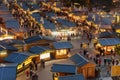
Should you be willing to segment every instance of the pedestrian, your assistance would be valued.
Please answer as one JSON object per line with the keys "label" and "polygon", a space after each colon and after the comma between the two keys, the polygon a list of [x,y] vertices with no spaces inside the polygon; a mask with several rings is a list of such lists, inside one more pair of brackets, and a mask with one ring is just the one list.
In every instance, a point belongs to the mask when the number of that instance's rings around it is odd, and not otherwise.
{"label": "pedestrian", "polygon": [[33,73],[32,69],[31,71],[30,69],[30,77],[32,77]]}
{"label": "pedestrian", "polygon": [[43,59],[43,63],[41,64],[43,64],[43,68],[45,68],[45,61]]}
{"label": "pedestrian", "polygon": [[43,59],[41,59],[41,67],[43,67]]}
{"label": "pedestrian", "polygon": [[113,58],[112,63],[113,66],[115,62],[115,61]]}
{"label": "pedestrian", "polygon": [[87,51],[85,50],[84,49],[83,54],[86,55]]}
{"label": "pedestrian", "polygon": [[101,59],[99,57],[98,62],[99,68],[101,65]]}
{"label": "pedestrian", "polygon": [[105,57],[104,59],[104,64],[105,66],[107,61]]}
{"label": "pedestrian", "polygon": [[113,54],[113,49],[111,49],[111,54]]}
{"label": "pedestrian", "polygon": [[33,68],[33,64],[31,63],[29,65],[31,71]]}
{"label": "pedestrian", "polygon": [[32,77],[32,80],[38,80],[38,76],[35,72]]}
{"label": "pedestrian", "polygon": [[116,59],[116,65],[120,64],[119,63],[118,59],[117,61]]}
{"label": "pedestrian", "polygon": [[80,48],[84,47],[83,46],[82,42],[80,45]]}
{"label": "pedestrian", "polygon": [[111,66],[108,65],[107,68],[107,72],[108,76],[110,76]]}
{"label": "pedestrian", "polygon": [[35,63],[35,70],[37,70],[37,63]]}
{"label": "pedestrian", "polygon": [[29,70],[26,70],[26,76],[29,77]]}
{"label": "pedestrian", "polygon": [[99,67],[98,70],[98,77],[102,76],[100,74],[101,71]]}
{"label": "pedestrian", "polygon": [[88,47],[89,49],[89,43],[87,43]]}

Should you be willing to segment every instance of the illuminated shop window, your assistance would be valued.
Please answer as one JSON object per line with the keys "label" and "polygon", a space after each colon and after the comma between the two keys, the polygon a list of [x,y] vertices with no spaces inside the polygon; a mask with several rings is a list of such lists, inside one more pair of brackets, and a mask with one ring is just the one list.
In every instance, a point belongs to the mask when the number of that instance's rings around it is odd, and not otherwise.
{"label": "illuminated shop window", "polygon": [[40,55],[40,59],[45,59],[50,57],[50,53],[45,53]]}
{"label": "illuminated shop window", "polygon": [[6,51],[2,51],[1,50],[0,55],[6,55],[8,53]]}
{"label": "illuminated shop window", "polygon": [[61,49],[63,50],[57,50],[56,53],[58,55],[66,55],[67,54],[67,50],[65,49]]}

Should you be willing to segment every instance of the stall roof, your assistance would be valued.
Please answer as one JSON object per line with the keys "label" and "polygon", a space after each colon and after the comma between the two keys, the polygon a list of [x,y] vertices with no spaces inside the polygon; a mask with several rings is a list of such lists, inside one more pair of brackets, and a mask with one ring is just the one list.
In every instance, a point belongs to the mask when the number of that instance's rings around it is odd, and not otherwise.
{"label": "stall roof", "polygon": [[42,20],[44,24],[43,24],[46,29],[55,30],[56,29],[55,24],[49,21],[45,18],[41,17],[41,15],[37,12],[33,13],[31,15],[34,19],[35,17],[35,19],[38,23],[42,23]]}
{"label": "stall roof", "polygon": [[75,65],[71,65],[63,64],[53,64],[52,68],[51,66],[51,70],[52,72],[56,72],[69,73],[75,73],[76,72],[76,68]]}
{"label": "stall roof", "polygon": [[39,35],[37,36],[33,36],[26,39],[24,39],[25,43],[27,44],[35,42],[41,40],[48,40],[53,41],[55,40],[46,36],[43,36]]}
{"label": "stall roof", "polygon": [[0,7],[0,12],[9,12],[9,10],[5,4],[1,4]]}
{"label": "stall roof", "polygon": [[75,27],[77,25],[73,22],[69,21],[65,19],[59,18],[55,19],[64,26],[67,27]]}
{"label": "stall roof", "polygon": [[5,45],[18,44],[25,44],[23,40],[10,39],[7,39],[0,41],[0,45]]}
{"label": "stall roof", "polygon": [[117,35],[116,32],[106,31],[105,32],[101,32],[99,35],[99,38],[111,37],[115,36],[114,37]]}
{"label": "stall roof", "polygon": [[116,29],[120,29],[120,25],[114,25],[113,28]]}
{"label": "stall roof", "polygon": [[99,39],[98,42],[103,46],[111,46],[115,45],[120,44],[120,39],[116,38],[101,38],[103,39]]}
{"label": "stall roof", "polygon": [[16,80],[16,73],[17,71],[16,70],[17,64],[8,64],[0,63],[0,80]]}
{"label": "stall roof", "polygon": [[5,24],[7,28],[10,28],[16,30],[14,31],[19,31],[19,29],[20,25],[18,21],[14,19],[10,19],[10,20],[5,21]]}
{"label": "stall roof", "polygon": [[32,8],[35,10],[40,8],[38,4],[32,4]]}
{"label": "stall roof", "polygon": [[10,18],[14,18],[13,17],[11,13],[6,13],[8,14],[0,14],[0,18],[1,16],[2,18],[5,19],[8,18],[6,19]]}
{"label": "stall roof", "polygon": [[71,43],[69,42],[53,42],[53,47],[56,49],[66,49],[64,48],[68,49],[66,48],[72,48],[73,47]]}
{"label": "stall roof", "polygon": [[47,13],[46,14],[46,15],[52,17],[57,15],[53,12],[49,12]]}
{"label": "stall roof", "polygon": [[0,47],[0,51],[6,50],[2,47]]}
{"label": "stall roof", "polygon": [[13,39],[9,39],[9,42],[13,44],[24,44],[24,41],[22,40]]}
{"label": "stall roof", "polygon": [[82,74],[78,74],[80,75],[75,75],[63,76],[58,77],[59,80],[85,80]]}
{"label": "stall roof", "polygon": [[77,66],[81,67],[87,64],[89,61],[85,58],[79,54],[74,54],[74,55],[70,57],[70,61],[71,59]]}
{"label": "stall roof", "polygon": [[25,52],[15,52],[9,55],[5,58],[3,59],[6,61],[14,63],[18,63],[19,64],[23,62],[30,56],[32,55]]}
{"label": "stall roof", "polygon": [[29,8],[26,4],[22,2],[22,5],[20,5],[24,10],[28,10]]}
{"label": "stall roof", "polygon": [[0,45],[0,51],[7,50],[16,51],[19,50],[15,47],[11,45]]}
{"label": "stall roof", "polygon": [[88,16],[87,20],[90,21],[94,22],[96,24],[100,23],[100,15],[92,13],[89,13]]}
{"label": "stall roof", "polygon": [[111,25],[112,24],[112,20],[109,18],[104,17],[104,18],[101,19],[101,24],[104,25]]}
{"label": "stall roof", "polygon": [[50,48],[49,47],[39,46],[34,46],[30,48],[29,51],[30,52],[34,54],[39,54],[48,50],[50,50]]}

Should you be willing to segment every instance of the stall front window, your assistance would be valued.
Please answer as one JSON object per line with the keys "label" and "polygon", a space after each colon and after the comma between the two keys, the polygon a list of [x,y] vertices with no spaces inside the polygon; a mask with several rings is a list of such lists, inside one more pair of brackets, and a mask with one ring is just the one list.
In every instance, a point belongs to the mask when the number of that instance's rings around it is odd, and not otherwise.
{"label": "stall front window", "polygon": [[31,63],[31,58],[28,59],[24,62],[22,64],[18,65],[17,69],[19,69],[23,68],[23,64],[25,66]]}
{"label": "stall front window", "polygon": [[45,53],[40,55],[40,59],[45,59],[50,57],[50,53]]}
{"label": "stall front window", "polygon": [[58,55],[66,55],[67,54],[67,50],[65,49],[61,49],[63,50],[57,50],[56,53]]}
{"label": "stall front window", "polygon": [[7,56],[7,52],[5,51],[1,51],[0,53],[0,57],[4,57]]}
{"label": "stall front window", "polygon": [[113,50],[114,52],[114,46],[107,46],[109,47],[104,47],[105,51],[111,52],[109,51]]}
{"label": "stall front window", "polygon": [[24,62],[26,66],[27,65],[31,63],[31,59],[29,59]]}

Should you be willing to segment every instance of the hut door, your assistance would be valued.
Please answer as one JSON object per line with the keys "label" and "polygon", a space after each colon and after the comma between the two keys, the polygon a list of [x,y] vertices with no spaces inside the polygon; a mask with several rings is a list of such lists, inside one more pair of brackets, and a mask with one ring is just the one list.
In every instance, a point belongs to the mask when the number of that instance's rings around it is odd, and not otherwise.
{"label": "hut door", "polygon": [[53,59],[55,59],[55,53],[53,52],[50,53],[50,58]]}
{"label": "hut door", "polygon": [[94,77],[94,73],[93,68],[88,68],[87,71],[87,77]]}

